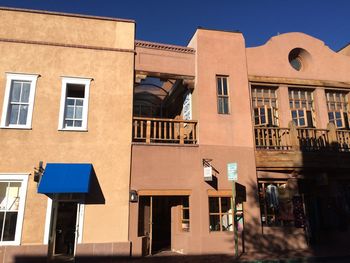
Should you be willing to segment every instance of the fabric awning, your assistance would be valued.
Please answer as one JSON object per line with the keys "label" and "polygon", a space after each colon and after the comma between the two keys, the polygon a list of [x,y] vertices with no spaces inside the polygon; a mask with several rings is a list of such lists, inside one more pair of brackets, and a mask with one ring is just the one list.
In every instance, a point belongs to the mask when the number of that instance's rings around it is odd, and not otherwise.
{"label": "fabric awning", "polygon": [[46,194],[65,193],[88,193],[90,186],[91,176],[93,169],[92,164],[76,163],[48,163],[45,168],[45,170],[39,184],[38,193]]}

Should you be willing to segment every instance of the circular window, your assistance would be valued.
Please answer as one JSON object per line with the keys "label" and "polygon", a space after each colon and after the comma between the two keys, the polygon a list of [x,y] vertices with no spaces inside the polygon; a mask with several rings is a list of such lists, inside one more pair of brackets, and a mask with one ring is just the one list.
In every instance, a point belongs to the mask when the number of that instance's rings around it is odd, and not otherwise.
{"label": "circular window", "polygon": [[301,48],[296,48],[290,51],[288,56],[289,62],[293,69],[300,71],[305,69],[306,64],[311,58],[310,54],[305,50]]}

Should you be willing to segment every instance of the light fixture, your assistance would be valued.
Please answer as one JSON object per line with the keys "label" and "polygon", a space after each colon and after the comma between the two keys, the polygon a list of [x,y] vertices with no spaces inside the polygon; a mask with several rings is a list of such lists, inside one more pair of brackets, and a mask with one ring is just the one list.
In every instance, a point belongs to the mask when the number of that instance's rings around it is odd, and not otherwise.
{"label": "light fixture", "polygon": [[130,190],[130,202],[138,202],[138,194],[136,190]]}

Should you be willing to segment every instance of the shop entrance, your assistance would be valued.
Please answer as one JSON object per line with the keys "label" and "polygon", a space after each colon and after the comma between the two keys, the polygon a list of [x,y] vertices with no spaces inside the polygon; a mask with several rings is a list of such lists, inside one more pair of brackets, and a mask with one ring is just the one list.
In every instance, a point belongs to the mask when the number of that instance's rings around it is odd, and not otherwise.
{"label": "shop entrance", "polygon": [[55,258],[64,260],[73,259],[75,252],[75,247],[77,242],[79,225],[78,227],[78,218],[80,205],[76,202],[66,201],[54,201],[52,205],[51,221],[50,228],[49,245],[49,249],[48,253],[51,258]]}
{"label": "shop entrance", "polygon": [[138,235],[144,237],[143,248],[143,255],[155,254],[165,250],[171,250],[172,242],[172,232],[173,224],[177,223],[176,217],[179,217],[179,223],[189,225],[189,212],[188,215],[188,219],[183,219],[183,209],[184,205],[188,210],[188,196],[140,196],[139,201],[139,214]]}

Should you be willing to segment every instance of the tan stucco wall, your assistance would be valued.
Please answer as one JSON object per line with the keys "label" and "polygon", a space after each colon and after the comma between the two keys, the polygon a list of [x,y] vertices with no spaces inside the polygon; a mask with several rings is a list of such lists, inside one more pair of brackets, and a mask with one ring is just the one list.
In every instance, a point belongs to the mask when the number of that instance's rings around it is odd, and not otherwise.
{"label": "tan stucco wall", "polygon": [[[0,129],[0,146],[1,152],[0,173],[18,172],[33,173],[33,169],[41,159],[45,163],[53,162],[80,163],[92,163],[105,199],[105,204],[85,205],[83,243],[91,243],[128,241],[128,195],[130,171],[130,154],[134,53],[130,52],[121,52],[16,43],[0,42],[0,102],[2,106],[6,79],[5,72],[39,74],[34,103],[32,130]],[[1,37],[51,41],[83,45],[97,45],[116,48],[133,48],[134,24],[108,21],[9,11],[0,11]],[[58,131],[58,123],[61,94],[61,76],[84,77],[92,78],[90,91],[87,132]],[[36,184],[30,175],[21,244],[41,244],[43,240],[47,198],[43,195],[37,194]]]}

